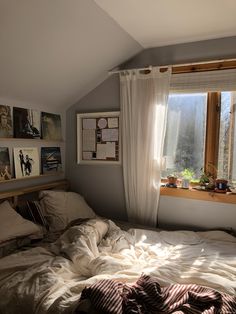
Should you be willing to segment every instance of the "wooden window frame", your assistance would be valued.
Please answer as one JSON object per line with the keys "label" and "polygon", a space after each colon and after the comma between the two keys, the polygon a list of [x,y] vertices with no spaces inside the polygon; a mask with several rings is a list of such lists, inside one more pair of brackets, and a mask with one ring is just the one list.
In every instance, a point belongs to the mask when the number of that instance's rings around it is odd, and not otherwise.
{"label": "wooden window frame", "polygon": [[[207,107],[206,126],[204,166],[204,172],[211,174],[215,179],[217,176],[217,172],[218,158],[220,125],[221,103],[221,92],[207,92]],[[177,189],[173,189],[165,187],[161,187],[161,195],[166,196],[181,197],[185,198],[226,203],[236,204],[236,195],[219,194],[212,191],[208,192],[202,191]],[[227,61],[214,62],[207,64],[200,64],[184,66],[174,66],[171,73],[177,74],[194,72],[215,71],[213,70],[236,69],[236,60],[229,60]],[[231,157],[229,160],[229,173],[232,169],[232,152],[230,149],[229,153]],[[236,110],[235,99],[231,102],[231,111]],[[232,129],[231,127],[230,141],[232,141]],[[232,127],[233,120],[231,118],[230,122]]]}

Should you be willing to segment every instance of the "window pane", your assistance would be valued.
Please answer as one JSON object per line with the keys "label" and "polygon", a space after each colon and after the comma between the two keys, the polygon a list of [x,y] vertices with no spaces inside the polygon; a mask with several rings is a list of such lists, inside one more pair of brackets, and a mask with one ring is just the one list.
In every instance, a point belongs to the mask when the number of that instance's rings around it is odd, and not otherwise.
{"label": "window pane", "polygon": [[162,174],[165,177],[174,172],[180,173],[182,171],[187,168],[194,170],[197,179],[200,175],[201,169],[204,165],[204,153],[205,133],[206,119],[207,97],[207,93],[199,93],[197,94],[171,94],[169,98],[168,107],[167,125],[164,148],[164,155],[166,158],[166,168]]}
{"label": "window pane", "polygon": [[236,139],[235,116],[235,92],[221,92],[221,107],[220,124],[219,147],[218,156],[217,177],[227,179],[230,181],[236,181],[236,148],[234,142],[235,137]]}

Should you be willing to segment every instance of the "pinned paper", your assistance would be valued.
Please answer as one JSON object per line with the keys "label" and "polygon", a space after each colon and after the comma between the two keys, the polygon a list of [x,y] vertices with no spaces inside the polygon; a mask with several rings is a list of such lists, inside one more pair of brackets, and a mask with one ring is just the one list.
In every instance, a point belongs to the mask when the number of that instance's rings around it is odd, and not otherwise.
{"label": "pinned paper", "polygon": [[93,156],[92,152],[83,152],[83,160],[91,160]]}
{"label": "pinned paper", "polygon": [[118,129],[102,129],[102,141],[106,142],[109,141],[109,142],[118,141],[119,137],[118,133]]}
{"label": "pinned paper", "polygon": [[83,119],[83,129],[96,129],[96,119]]}
{"label": "pinned paper", "polygon": [[108,128],[118,128],[118,118],[108,118]]}
{"label": "pinned paper", "polygon": [[95,130],[90,129],[87,129],[83,130],[83,140],[82,151],[95,151],[95,143],[96,145],[95,136]]}
{"label": "pinned paper", "polygon": [[97,144],[97,154],[96,158],[99,159],[106,159],[107,156],[106,153],[107,155],[106,150],[106,144]]}
{"label": "pinned paper", "polygon": [[116,157],[115,152],[115,142],[107,142],[106,145],[106,156],[109,158],[114,158]]}

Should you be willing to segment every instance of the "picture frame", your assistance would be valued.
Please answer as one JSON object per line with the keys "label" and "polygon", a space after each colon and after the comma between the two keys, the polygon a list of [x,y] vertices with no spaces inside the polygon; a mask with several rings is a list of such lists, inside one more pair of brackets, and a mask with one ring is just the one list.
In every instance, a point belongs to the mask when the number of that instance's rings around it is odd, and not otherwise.
{"label": "picture frame", "polygon": [[120,116],[120,111],[114,111],[110,112],[79,113],[77,113],[77,164],[88,164],[92,165],[105,164],[121,164],[121,139]]}
{"label": "picture frame", "polygon": [[14,165],[15,173],[15,177],[16,179],[21,178],[33,177],[38,176],[40,175],[39,156],[37,147],[14,147],[13,149]]}

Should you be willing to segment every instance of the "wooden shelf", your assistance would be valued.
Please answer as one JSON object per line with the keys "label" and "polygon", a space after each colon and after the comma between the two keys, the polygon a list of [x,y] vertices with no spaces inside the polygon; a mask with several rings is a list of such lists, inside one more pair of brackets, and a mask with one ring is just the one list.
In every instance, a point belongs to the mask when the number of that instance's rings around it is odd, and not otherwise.
{"label": "wooden shelf", "polygon": [[183,198],[201,200],[205,201],[209,201],[225,203],[236,204],[236,195],[234,194],[223,194],[212,191],[201,191],[193,189],[172,188],[165,187],[161,187],[160,195],[164,196],[179,197]]}
{"label": "wooden shelf", "polygon": [[63,172],[57,172],[59,173],[46,174],[42,174],[35,176],[27,176],[19,178],[13,178],[9,180],[0,180],[0,184],[12,182],[22,180],[26,180],[38,178],[42,177],[55,176],[63,175]]}
{"label": "wooden shelf", "polygon": [[11,138],[0,138],[0,142],[3,141],[28,141],[26,142],[30,141],[35,142],[56,143],[64,143],[64,140],[49,140],[38,138],[13,138],[9,137]]}

